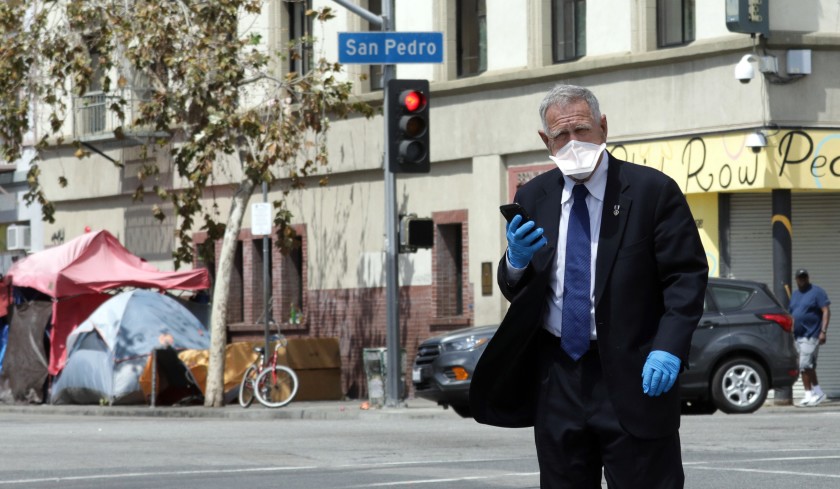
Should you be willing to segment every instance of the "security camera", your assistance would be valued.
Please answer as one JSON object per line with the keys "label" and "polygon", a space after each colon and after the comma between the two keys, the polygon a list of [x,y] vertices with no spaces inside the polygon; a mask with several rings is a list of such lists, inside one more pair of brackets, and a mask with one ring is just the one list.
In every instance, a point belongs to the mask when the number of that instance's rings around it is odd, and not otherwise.
{"label": "security camera", "polygon": [[751,54],[747,54],[742,57],[735,67],[735,71],[734,72],[735,78],[743,84],[747,84],[754,78],[755,72],[751,62],[757,59]]}
{"label": "security camera", "polygon": [[761,149],[767,146],[766,137],[760,132],[756,131],[748,135],[745,142],[745,146],[750,148],[753,153],[759,153]]}
{"label": "security camera", "polygon": [[755,70],[752,63],[757,63],[759,71],[765,74],[774,75],[778,73],[778,59],[773,55],[759,55],[752,53],[743,56],[740,61],[736,64],[734,72],[735,78],[743,84],[749,83],[755,76]]}

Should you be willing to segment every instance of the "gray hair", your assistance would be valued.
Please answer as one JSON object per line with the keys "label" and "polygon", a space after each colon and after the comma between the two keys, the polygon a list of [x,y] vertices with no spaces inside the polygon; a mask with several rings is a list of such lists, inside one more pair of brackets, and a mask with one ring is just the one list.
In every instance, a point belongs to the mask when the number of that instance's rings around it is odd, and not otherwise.
{"label": "gray hair", "polygon": [[549,107],[556,105],[564,106],[575,102],[582,101],[586,102],[592,113],[593,120],[597,123],[600,122],[601,116],[598,100],[592,92],[585,88],[573,85],[558,84],[544,97],[540,105],[539,110],[544,133],[548,134],[548,129],[546,121],[546,113]]}

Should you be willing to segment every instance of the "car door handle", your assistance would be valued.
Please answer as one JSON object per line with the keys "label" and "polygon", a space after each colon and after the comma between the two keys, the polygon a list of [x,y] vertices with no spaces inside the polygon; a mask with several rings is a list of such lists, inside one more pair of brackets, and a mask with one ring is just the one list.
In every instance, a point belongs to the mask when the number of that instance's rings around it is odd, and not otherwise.
{"label": "car door handle", "polygon": [[720,326],[718,325],[721,324],[715,321],[705,320],[707,321],[703,321],[697,326],[701,328],[707,328],[712,329],[716,326]]}

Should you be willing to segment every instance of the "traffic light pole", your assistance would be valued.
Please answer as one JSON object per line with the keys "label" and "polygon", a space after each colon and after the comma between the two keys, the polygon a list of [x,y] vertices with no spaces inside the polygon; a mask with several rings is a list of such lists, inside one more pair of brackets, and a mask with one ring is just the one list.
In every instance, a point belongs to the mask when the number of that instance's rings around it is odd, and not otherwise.
{"label": "traffic light pole", "polygon": [[[387,407],[397,407],[400,400],[401,362],[401,345],[398,315],[399,307],[398,259],[399,247],[398,231],[399,221],[397,209],[396,186],[396,174],[389,169],[391,158],[389,141],[394,135],[388,134],[388,126],[387,115],[394,109],[389,106],[391,97],[388,92],[389,81],[395,77],[395,65],[384,65],[383,75],[384,99],[384,162],[385,207],[386,289],[386,317],[387,321],[386,340],[387,353],[386,390],[386,399],[385,403]],[[386,0],[382,2],[383,31],[393,31],[393,0]]]}
{"label": "traffic light pole", "polygon": [[[399,306],[398,277],[398,263],[399,245],[398,232],[399,220],[397,210],[396,185],[396,175],[390,169],[390,139],[387,115],[391,113],[388,89],[389,81],[395,77],[395,64],[385,64],[383,71],[383,116],[384,136],[383,143],[384,149],[385,225],[386,328],[386,398],[385,403],[386,407],[398,407],[400,399],[401,365],[401,344],[398,317]],[[383,0],[382,5],[382,17],[378,16],[346,0],[332,0],[368,21],[381,27],[381,31],[394,31],[393,15],[394,9],[393,0]]]}

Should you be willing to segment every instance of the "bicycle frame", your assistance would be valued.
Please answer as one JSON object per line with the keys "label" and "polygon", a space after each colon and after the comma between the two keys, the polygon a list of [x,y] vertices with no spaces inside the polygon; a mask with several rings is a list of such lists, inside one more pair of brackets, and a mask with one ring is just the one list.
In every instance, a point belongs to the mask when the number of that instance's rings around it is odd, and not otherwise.
{"label": "bicycle frame", "polygon": [[[287,345],[286,338],[281,334],[271,336],[275,343],[271,357],[266,357],[265,348],[257,346],[253,349],[260,355],[246,370],[240,385],[239,402],[242,407],[249,407],[255,397],[267,407],[278,407],[286,404],[291,401],[297,391],[298,383],[297,376],[288,366],[278,365],[280,350]],[[263,387],[271,389],[267,386],[277,386],[280,378],[277,371],[280,371],[286,380],[282,383],[289,385],[291,394],[286,398],[278,400],[274,399],[267,401],[265,397],[267,391],[263,391]],[[267,380],[261,380],[266,376]]]}

